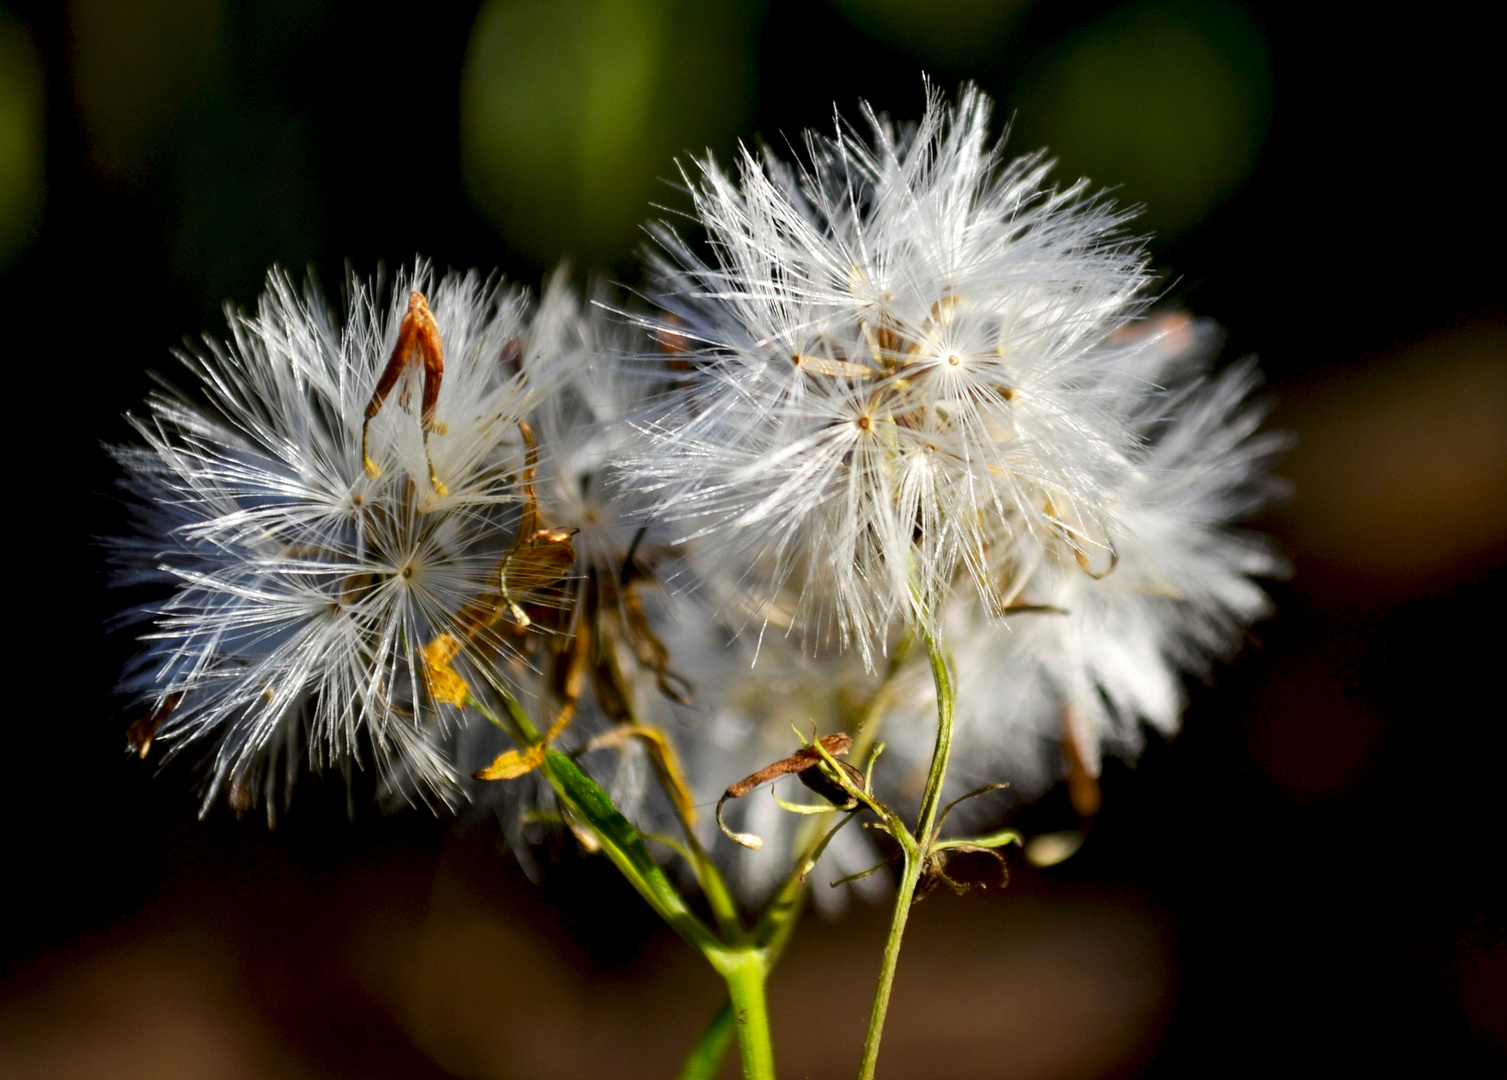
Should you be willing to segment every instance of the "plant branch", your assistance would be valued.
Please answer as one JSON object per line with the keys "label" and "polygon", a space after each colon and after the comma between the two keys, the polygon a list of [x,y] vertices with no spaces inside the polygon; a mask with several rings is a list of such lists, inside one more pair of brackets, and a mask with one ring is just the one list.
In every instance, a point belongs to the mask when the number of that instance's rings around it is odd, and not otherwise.
{"label": "plant branch", "polygon": [[901,829],[894,833],[904,852],[904,867],[882,961],[880,975],[864,1043],[860,1080],[873,1080],[882,1032],[890,998],[906,922],[932,846],[936,841],[935,828],[951,750],[954,714],[954,694],[944,652],[935,635],[928,630],[925,635],[936,692],[938,715],[938,732],[934,752],[923,795],[917,829],[914,839]]}
{"label": "plant branch", "polygon": [[737,1033],[736,1015],[730,999],[710,1022],[687,1056],[676,1080],[716,1080],[720,1077],[726,1056]]}

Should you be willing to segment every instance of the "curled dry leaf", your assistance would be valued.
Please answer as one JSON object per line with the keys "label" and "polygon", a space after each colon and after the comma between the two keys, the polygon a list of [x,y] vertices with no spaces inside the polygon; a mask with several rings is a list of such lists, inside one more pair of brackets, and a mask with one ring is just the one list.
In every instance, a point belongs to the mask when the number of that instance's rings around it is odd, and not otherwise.
{"label": "curled dry leaf", "polygon": [[[743,846],[756,850],[762,847],[762,839],[752,834],[738,833],[729,830],[722,820],[723,807],[727,801],[744,796],[759,786],[793,773],[809,788],[840,808],[851,808],[852,800],[842,786],[834,782],[817,767],[824,763],[823,754],[814,746],[808,746],[787,757],[775,762],[729,786],[718,802],[716,810],[717,821],[724,834]],[[852,736],[844,732],[821,737],[819,742],[829,755],[837,756],[847,754],[853,744]],[[863,775],[850,765],[839,761],[851,782],[860,787],[864,784]]]}

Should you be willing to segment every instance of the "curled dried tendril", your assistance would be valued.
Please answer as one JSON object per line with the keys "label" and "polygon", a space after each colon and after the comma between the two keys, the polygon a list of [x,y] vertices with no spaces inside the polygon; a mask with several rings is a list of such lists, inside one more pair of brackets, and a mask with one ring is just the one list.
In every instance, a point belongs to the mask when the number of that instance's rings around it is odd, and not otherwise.
{"label": "curled dried tendril", "polygon": [[[725,835],[740,845],[755,850],[763,847],[763,839],[753,834],[731,831],[722,820],[723,806],[728,800],[742,797],[761,785],[793,773],[808,787],[840,809],[853,810],[858,804],[843,786],[819,768],[825,763],[829,769],[834,756],[847,754],[853,745],[853,737],[845,733],[836,733],[817,740],[822,750],[813,745],[804,747],[788,757],[775,762],[729,786],[717,804],[715,815],[719,827]],[[836,762],[843,770],[850,782],[862,790],[866,779],[856,768],[844,762]]]}

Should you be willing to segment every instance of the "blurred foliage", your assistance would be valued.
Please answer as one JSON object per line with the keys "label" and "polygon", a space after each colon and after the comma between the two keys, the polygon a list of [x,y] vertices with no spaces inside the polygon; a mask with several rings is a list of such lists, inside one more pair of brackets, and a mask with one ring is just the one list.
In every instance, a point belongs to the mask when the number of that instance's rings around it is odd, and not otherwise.
{"label": "blurred foliage", "polygon": [[1089,176],[1097,185],[1117,186],[1121,201],[1145,204],[1143,226],[1174,235],[1190,228],[1237,190],[1253,170],[1270,121],[1272,67],[1262,30],[1243,9],[1225,0],[1145,0],[1116,8],[1034,59],[1023,73],[1016,98],[1024,145],[1045,144],[1062,160],[1063,177]]}
{"label": "blurred foliage", "polygon": [[226,6],[218,0],[145,0],[125,6],[108,0],[72,0],[68,12],[72,88],[92,170],[118,198],[144,196],[162,214],[167,259],[177,280],[191,284],[210,310],[232,297],[244,303],[254,294],[268,265],[277,262],[295,266],[318,253],[323,231],[313,132],[298,70],[311,62],[327,4],[289,0]]}
{"label": "blurred foliage", "polygon": [[673,176],[673,159],[712,146],[725,151],[749,121],[754,88],[753,45],[763,6],[750,0],[713,4],[682,0],[488,0],[479,12],[468,49],[461,90],[462,165],[472,198],[520,254],[543,263],[569,254],[588,262],[621,260],[637,238],[639,224],[668,193],[659,180]]}
{"label": "blurred foliage", "polygon": [[258,288],[267,267],[277,262],[296,271],[322,248],[323,225],[315,165],[314,133],[307,117],[285,113],[273,107],[232,99],[220,102],[204,122],[188,131],[177,155],[169,259],[176,275],[199,291],[207,303],[218,304],[229,298],[249,298]]}
{"label": "blurred foliage", "polygon": [[[795,134],[783,105],[768,116],[754,106],[819,97],[849,115],[861,95],[892,111],[900,85],[915,105],[919,69],[1016,88],[1017,150],[1044,143],[1062,158],[1064,178],[1083,174],[1148,207],[1145,226],[1173,236],[1188,230],[1241,185],[1254,165],[1270,114],[1270,66],[1261,29],[1231,0],[1133,0],[1081,25],[1026,0],[837,0],[799,16],[808,36],[848,35],[846,47],[819,63],[794,56],[789,10],[770,11],[765,0],[493,0],[421,20],[370,20],[354,35],[339,0],[269,0],[249,6],[214,0],[68,0],[66,24],[70,86],[91,170],[107,191],[161,217],[165,264],[212,309],[228,297],[249,302],[267,264],[363,257],[405,258],[391,241],[435,252],[435,226],[471,259],[530,273],[563,257],[631,273],[631,253],[656,202],[682,209],[676,163],[711,148],[722,160],[759,121],[772,141]],[[381,230],[371,216],[430,225]]]}
{"label": "blurred foliage", "polygon": [[1030,6],[1032,0],[829,0],[856,28],[925,63],[949,69],[965,65],[989,63],[1007,43],[1010,33]]}
{"label": "blurred foliage", "polygon": [[127,5],[114,0],[71,0],[68,11],[73,93],[93,164],[108,181],[141,183],[159,153],[169,146],[176,126],[212,79],[219,63],[219,44],[223,15],[220,0],[133,0]]}
{"label": "blurred foliage", "polygon": [[0,11],[0,269],[11,264],[28,248],[35,234],[42,208],[43,182],[43,92],[40,61],[26,32]]}

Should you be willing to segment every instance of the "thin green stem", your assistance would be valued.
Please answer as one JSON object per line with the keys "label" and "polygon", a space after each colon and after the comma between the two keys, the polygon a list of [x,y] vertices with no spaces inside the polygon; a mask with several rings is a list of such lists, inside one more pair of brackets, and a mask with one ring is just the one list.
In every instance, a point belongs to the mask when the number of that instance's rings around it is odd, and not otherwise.
{"label": "thin green stem", "polygon": [[[684,848],[675,848],[689,864],[706,900],[723,939],[730,945],[740,945],[747,942],[748,934],[742,923],[737,903],[716,865],[699,841],[692,823],[682,806],[681,800],[664,770],[655,768],[664,792],[674,812],[685,839]],[[657,730],[641,721],[629,704],[628,719],[638,729]]]}
{"label": "thin green stem", "polygon": [[[671,790],[673,782],[663,770],[656,769],[662,787],[685,837],[685,850],[680,852],[690,865],[724,940],[733,945],[743,944],[749,939],[741,920],[737,903],[715,863],[703,848],[675,790]],[[636,729],[657,730],[643,721],[637,714],[631,702],[625,702],[628,720]]]}
{"label": "thin green stem", "polygon": [[720,1076],[723,1064],[737,1032],[735,1011],[731,1001],[725,1003],[704,1031],[687,1056],[676,1080],[715,1080]]}
{"label": "thin green stem", "polygon": [[515,742],[522,746],[537,742],[540,736],[537,728],[519,703],[509,694],[501,694],[507,716],[506,721],[482,699],[473,694],[469,694],[466,699],[466,705],[476,711],[496,727],[508,734]]}
{"label": "thin green stem", "polygon": [[[805,879],[836,832],[852,818],[851,813],[829,831],[826,827],[831,815],[816,815],[798,831],[797,847],[806,849],[786,882],[771,900],[751,934],[765,954],[765,968],[772,971],[794,929],[804,905]],[[734,1037],[734,1016],[730,1002],[714,1018],[690,1052],[682,1069],[680,1080],[699,1080],[716,1076]],[[885,673],[855,725],[854,759],[862,761],[873,744],[895,680],[912,648],[913,638],[907,633],[893,653]],[[736,909],[716,868],[699,848],[692,853],[704,858],[712,871],[702,885],[725,937],[735,941],[730,932],[729,921],[742,930],[736,919]],[[694,845],[694,835],[687,826],[686,833]]]}
{"label": "thin green stem", "polygon": [[879,981],[865,1038],[859,1080],[873,1080],[883,1027],[889,1003],[906,922],[935,837],[936,823],[951,750],[954,712],[954,694],[947,668],[945,653],[936,637],[928,631],[926,640],[936,691],[938,714],[938,734],[924,793],[913,847],[902,832],[895,838],[901,842],[904,855],[904,868],[883,956]]}
{"label": "thin green stem", "polygon": [[[727,983],[746,1080],[774,1080],[773,1056],[764,985],[769,968],[769,951],[746,944],[747,934],[733,915],[734,940],[721,941],[692,911],[649,854],[642,837],[612,803],[609,797],[568,756],[546,747],[539,767],[573,818],[591,829],[605,854],[648,903],[671,926],[702,953]],[[505,718],[471,695],[467,703],[522,745],[539,740],[538,729],[512,695],[501,694]],[[706,1055],[693,1054],[693,1059],[714,1055],[718,1049],[704,1037]],[[731,897],[723,886],[720,906],[731,907]]]}
{"label": "thin green stem", "polygon": [[[797,847],[805,849],[786,882],[770,901],[751,933],[753,939],[764,952],[766,970],[773,970],[804,909],[805,880],[836,833],[854,817],[852,812],[828,830],[829,814],[815,815],[797,833]],[[909,633],[899,643],[876,690],[864,708],[856,726],[854,759],[862,761],[873,745],[895,681],[914,644]],[[681,1080],[695,1080],[716,1075],[733,1037],[731,1002],[715,1017],[693,1048],[682,1069]],[[705,881],[703,886],[723,933],[732,941],[726,916],[719,909],[719,899],[735,914],[737,908],[726,894],[726,885],[708,858],[711,871],[710,879],[726,898],[718,897]]]}
{"label": "thin green stem", "polygon": [[[850,760],[862,767],[875,743],[898,676],[913,648],[914,638],[912,633],[906,632],[891,655],[886,670],[874,692],[860,713],[854,728],[853,745],[850,750]],[[797,828],[794,847],[803,848],[810,844],[827,829],[831,815],[840,812],[834,808],[829,814],[811,816]]]}
{"label": "thin green stem", "polygon": [[924,860],[907,852],[904,870],[884,951],[879,982],[873,1004],[864,1043],[860,1074],[861,1080],[872,1080],[876,1067],[881,1035],[889,1003],[899,956],[903,934],[919,881]]}
{"label": "thin green stem", "polygon": [[715,864],[701,846],[688,824],[685,829],[689,849],[698,881],[723,938],[730,944],[740,944],[748,940],[748,933],[744,927],[740,917],[737,904],[730,890]]}
{"label": "thin green stem", "polygon": [[771,970],[782,954],[804,905],[806,893],[805,880],[838,832],[857,815],[850,813],[810,844],[784,882],[770,899],[753,930],[753,937],[758,946],[766,951],[767,965]]}
{"label": "thin green stem", "polygon": [[[545,748],[539,768],[573,818],[590,829],[601,846],[601,850],[658,914],[721,971],[719,957],[729,947],[701,922],[649,853],[642,837],[612,803],[610,797],[583,772],[573,759],[551,748]],[[501,694],[507,720],[472,695],[467,698],[467,704],[523,745],[538,739],[538,729],[512,695]]]}
{"label": "thin green stem", "polygon": [[938,732],[932,760],[923,796],[916,834],[924,849],[934,840],[932,836],[940,804],[951,751],[954,719],[955,697],[947,667],[947,660],[940,643],[934,635],[927,633],[926,642],[936,692],[938,715]]}

